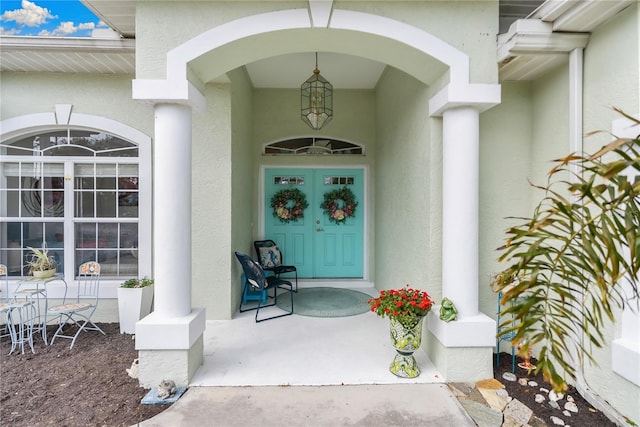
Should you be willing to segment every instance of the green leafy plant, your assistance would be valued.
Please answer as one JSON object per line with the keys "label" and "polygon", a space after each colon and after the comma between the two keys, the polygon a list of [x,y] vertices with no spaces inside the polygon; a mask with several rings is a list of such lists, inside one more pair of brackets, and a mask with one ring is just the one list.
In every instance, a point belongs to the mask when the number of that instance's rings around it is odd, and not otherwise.
{"label": "green leafy plant", "polygon": [[368,302],[372,311],[381,317],[397,318],[403,324],[414,321],[415,317],[419,317],[426,316],[433,305],[433,301],[430,297],[427,292],[411,288],[408,284],[406,287],[400,289],[382,290],[377,298],[371,298]]}
{"label": "green leafy plant", "polygon": [[[584,363],[585,358],[597,365],[589,350],[590,346],[602,347],[605,340],[603,329],[607,320],[615,321],[614,310],[640,298],[638,291],[638,272],[640,265],[640,178],[640,140],[636,139],[616,139],[591,156],[574,154],[555,161],[556,165],[550,170],[547,186],[533,186],[546,193],[530,218],[519,218],[525,222],[507,230],[506,243],[500,249],[499,261],[510,265],[494,277],[491,284],[495,292],[503,291],[503,314],[512,313],[516,320],[514,327],[509,320],[502,324],[501,336],[514,332],[513,344],[525,342],[521,351],[526,352],[532,345],[539,348],[536,367],[557,391],[566,388],[566,376],[575,379],[576,368]],[[621,287],[626,282],[630,283],[631,296],[626,296]],[[636,124],[640,122],[616,109]]]}
{"label": "green leafy plant", "polygon": [[57,268],[54,258],[48,255],[48,250],[45,244],[42,249],[32,248],[34,247],[27,247],[32,253],[30,254],[26,264],[27,265],[29,274],[33,274],[34,271],[45,271]]}
{"label": "green leafy plant", "polygon": [[140,279],[138,278],[133,278],[129,279],[122,283],[120,287],[125,288],[141,288],[153,285],[155,280],[145,277]]}

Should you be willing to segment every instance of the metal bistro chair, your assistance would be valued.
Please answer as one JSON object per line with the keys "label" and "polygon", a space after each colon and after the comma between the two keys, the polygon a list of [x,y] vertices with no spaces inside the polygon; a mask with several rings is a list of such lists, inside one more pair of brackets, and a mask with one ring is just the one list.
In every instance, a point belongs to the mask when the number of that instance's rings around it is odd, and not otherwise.
{"label": "metal bistro chair", "polygon": [[283,255],[275,241],[271,240],[258,240],[253,242],[254,248],[260,264],[264,271],[274,273],[278,278],[281,274],[290,273],[295,273],[295,293],[298,289],[298,281],[297,268],[293,265],[285,265]]}
{"label": "metal bistro chair", "polygon": [[[72,340],[70,348],[72,348],[80,332],[90,330],[94,330],[106,335],[91,319],[97,307],[98,301],[100,274],[100,264],[93,261],[82,264],[79,269],[78,286],[77,297],[74,302],[67,302],[66,297],[62,304],[48,308],[47,314],[59,318],[59,325],[51,340],[52,345],[56,338],[64,338]],[[63,329],[68,323],[78,328],[74,335],[64,335]]]}
{"label": "metal bistro chair", "polygon": [[[259,322],[280,317],[287,316],[293,314],[293,286],[291,282],[274,276],[265,276],[264,271],[260,265],[248,255],[235,252],[235,255],[242,266],[246,281],[255,291],[274,289],[273,303],[269,304],[263,304],[263,299],[258,299],[258,303],[256,307],[249,309],[239,310],[242,312],[252,310],[256,310],[255,321]],[[275,306],[277,301],[277,289],[283,289],[289,292],[290,296],[291,310],[292,311],[261,319],[257,319],[261,308]]]}
{"label": "metal bistro chair", "polygon": [[11,341],[11,348],[9,354],[13,353],[15,349],[19,346],[23,355],[24,353],[24,346],[26,342],[31,349],[32,353],[36,353],[33,346],[33,330],[35,315],[35,306],[33,302],[28,300],[21,301],[9,298],[8,285],[8,275],[6,266],[0,263],[0,277],[3,277],[4,287],[3,291],[4,296],[0,302],[0,314],[5,314],[5,321],[0,338],[9,336]]}

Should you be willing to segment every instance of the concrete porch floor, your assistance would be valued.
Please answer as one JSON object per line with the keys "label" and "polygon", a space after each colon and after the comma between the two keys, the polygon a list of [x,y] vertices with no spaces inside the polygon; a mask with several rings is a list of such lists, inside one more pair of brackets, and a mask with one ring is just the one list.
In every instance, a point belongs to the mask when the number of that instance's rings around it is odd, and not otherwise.
{"label": "concrete porch floor", "polygon": [[[204,335],[204,362],[192,379],[190,386],[344,385],[442,383],[443,379],[421,349],[414,354],[422,373],[415,379],[398,378],[388,370],[396,352],[389,339],[389,320],[380,318],[370,312],[348,317],[332,318],[321,318],[293,315],[258,323],[254,321],[254,311],[236,314],[233,320],[208,321]],[[269,314],[267,310],[280,311],[276,306],[268,309],[261,309],[260,316]],[[378,293],[372,288],[356,290],[373,295]]]}

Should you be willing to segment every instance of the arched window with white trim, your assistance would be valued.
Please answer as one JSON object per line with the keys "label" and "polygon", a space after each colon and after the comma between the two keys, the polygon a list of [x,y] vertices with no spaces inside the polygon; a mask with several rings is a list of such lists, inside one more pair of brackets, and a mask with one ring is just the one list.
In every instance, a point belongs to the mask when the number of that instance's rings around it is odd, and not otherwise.
{"label": "arched window with white trim", "polygon": [[[47,248],[56,261],[58,272],[73,278],[83,262],[94,260],[101,264],[102,275],[108,278],[136,277],[149,270],[148,265],[141,269],[138,253],[143,239],[151,239],[148,232],[141,233],[140,222],[143,217],[140,202],[143,191],[150,192],[151,184],[140,185],[151,178],[148,167],[141,175],[140,146],[108,132],[75,128],[68,126],[52,126],[47,130],[27,131],[0,143],[0,263],[7,265],[10,276],[26,276],[25,261],[30,252],[29,247]],[[150,194],[145,194],[146,200],[150,200]]]}

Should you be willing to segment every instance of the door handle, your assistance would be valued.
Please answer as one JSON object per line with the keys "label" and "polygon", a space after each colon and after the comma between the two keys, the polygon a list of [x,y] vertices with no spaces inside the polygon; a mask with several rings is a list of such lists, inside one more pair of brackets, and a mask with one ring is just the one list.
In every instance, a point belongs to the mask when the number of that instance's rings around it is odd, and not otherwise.
{"label": "door handle", "polygon": [[322,228],[316,228],[316,231],[319,232],[324,231],[324,229]]}

